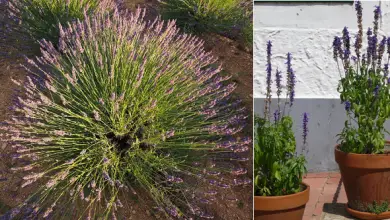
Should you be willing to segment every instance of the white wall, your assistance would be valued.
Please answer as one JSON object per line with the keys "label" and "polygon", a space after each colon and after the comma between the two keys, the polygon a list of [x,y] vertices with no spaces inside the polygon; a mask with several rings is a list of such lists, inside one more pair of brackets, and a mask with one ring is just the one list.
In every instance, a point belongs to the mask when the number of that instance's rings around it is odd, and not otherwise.
{"label": "white wall", "polygon": [[[254,97],[259,98],[264,97],[266,85],[265,81],[266,49],[266,41],[271,40],[273,44],[273,70],[277,66],[285,73],[286,66],[285,61],[286,53],[291,51],[293,58],[293,68],[297,76],[296,93],[296,98],[338,98],[339,96],[336,90],[339,78],[339,74],[336,63],[333,59],[332,43],[335,35],[341,36],[341,32],[345,25],[348,27],[351,33],[357,31],[357,22],[354,5],[351,3],[342,3],[338,2],[326,3],[313,2],[307,3],[270,2],[272,3],[255,3],[254,12]],[[367,28],[372,26],[374,6],[380,4],[382,8],[382,17],[380,27],[380,33],[390,36],[390,1],[362,1],[363,11],[363,24],[364,32],[366,32]],[[350,38],[354,41],[354,37]]]}

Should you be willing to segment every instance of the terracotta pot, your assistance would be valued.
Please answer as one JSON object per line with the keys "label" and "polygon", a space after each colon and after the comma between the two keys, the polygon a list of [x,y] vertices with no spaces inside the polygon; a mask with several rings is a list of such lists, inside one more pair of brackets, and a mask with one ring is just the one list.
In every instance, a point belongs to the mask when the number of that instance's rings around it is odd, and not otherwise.
{"label": "terracotta pot", "polygon": [[[358,213],[366,210],[367,205],[371,204],[375,201],[379,204],[386,200],[390,203],[390,155],[386,154],[379,155],[371,154],[361,154],[347,153],[343,152],[338,149],[339,145],[335,146],[335,159],[339,166],[343,182],[346,192],[348,200],[348,206],[349,208],[358,212],[349,211],[350,214],[358,218]],[[383,218],[373,218],[376,219],[385,219]],[[360,218],[364,219],[361,215]],[[389,144],[390,142],[385,142]]]}
{"label": "terracotta pot", "polygon": [[308,202],[309,198],[310,187],[307,184],[303,183],[301,184],[304,185],[304,191],[295,194],[283,196],[254,196],[254,219],[257,220],[301,220],[303,216],[306,203]]}

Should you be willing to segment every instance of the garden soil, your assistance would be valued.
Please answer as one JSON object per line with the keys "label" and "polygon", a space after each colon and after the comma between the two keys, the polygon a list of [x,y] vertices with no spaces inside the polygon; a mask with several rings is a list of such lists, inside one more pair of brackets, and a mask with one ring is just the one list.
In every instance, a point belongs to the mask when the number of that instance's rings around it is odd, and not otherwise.
{"label": "garden soil", "polygon": [[[205,34],[200,36],[205,42],[205,50],[213,52],[214,56],[218,57],[224,69],[224,72],[232,76],[231,80],[237,84],[236,95],[243,101],[248,113],[248,125],[241,136],[252,136],[252,96],[253,92],[252,87],[252,50],[247,48],[238,40],[234,40],[215,34]],[[5,15],[5,6],[0,4],[0,122],[10,118],[9,109],[12,105],[12,100],[15,93],[15,87],[10,78],[23,80],[27,72],[19,65],[25,62],[21,54],[25,54],[30,55],[36,53],[36,48],[31,48],[31,44],[27,39],[23,40],[22,36],[7,36],[3,29],[9,24]],[[22,202],[39,186],[39,182],[25,188],[21,188],[22,178],[22,174],[16,174],[10,171],[11,167],[17,166],[29,162],[12,159],[16,152],[0,140],[0,216],[8,211]],[[252,184],[248,185],[250,186],[233,188],[226,192],[227,198],[235,198],[234,200],[230,199],[218,199],[213,203],[206,207],[207,212],[214,215],[214,219],[224,219],[228,220],[241,219],[252,219]],[[125,210],[127,219],[161,219],[165,218],[154,214],[153,210],[148,210],[146,205],[139,205],[149,203],[150,201],[141,202],[137,200],[130,200],[129,208]],[[147,19],[154,19],[159,13],[158,3],[157,0],[126,0],[126,6],[129,10],[133,10],[138,7],[146,7],[148,10]],[[248,154],[249,160],[246,164],[240,164],[248,170],[247,178],[252,179],[252,147]]]}

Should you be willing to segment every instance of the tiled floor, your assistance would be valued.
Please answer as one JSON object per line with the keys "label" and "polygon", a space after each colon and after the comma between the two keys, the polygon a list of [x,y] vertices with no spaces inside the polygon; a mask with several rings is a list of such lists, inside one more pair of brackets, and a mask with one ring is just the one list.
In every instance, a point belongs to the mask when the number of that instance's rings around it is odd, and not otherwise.
{"label": "tiled floor", "polygon": [[347,199],[344,187],[342,183],[340,173],[333,172],[331,173],[310,173],[305,177],[304,182],[310,185],[310,198],[308,203],[307,203],[303,220],[308,220],[337,219],[352,219],[345,212],[344,207],[347,202]]}

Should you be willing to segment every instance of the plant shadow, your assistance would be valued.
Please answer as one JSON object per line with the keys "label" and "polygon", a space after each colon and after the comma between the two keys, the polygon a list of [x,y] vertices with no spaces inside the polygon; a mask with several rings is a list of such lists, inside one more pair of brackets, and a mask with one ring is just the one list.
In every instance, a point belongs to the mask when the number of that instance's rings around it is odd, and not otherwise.
{"label": "plant shadow", "polygon": [[346,219],[350,220],[354,220],[357,218],[352,217],[346,210],[345,205],[347,204],[343,203],[325,203],[323,207],[323,220],[329,220],[340,219],[346,220]]}

